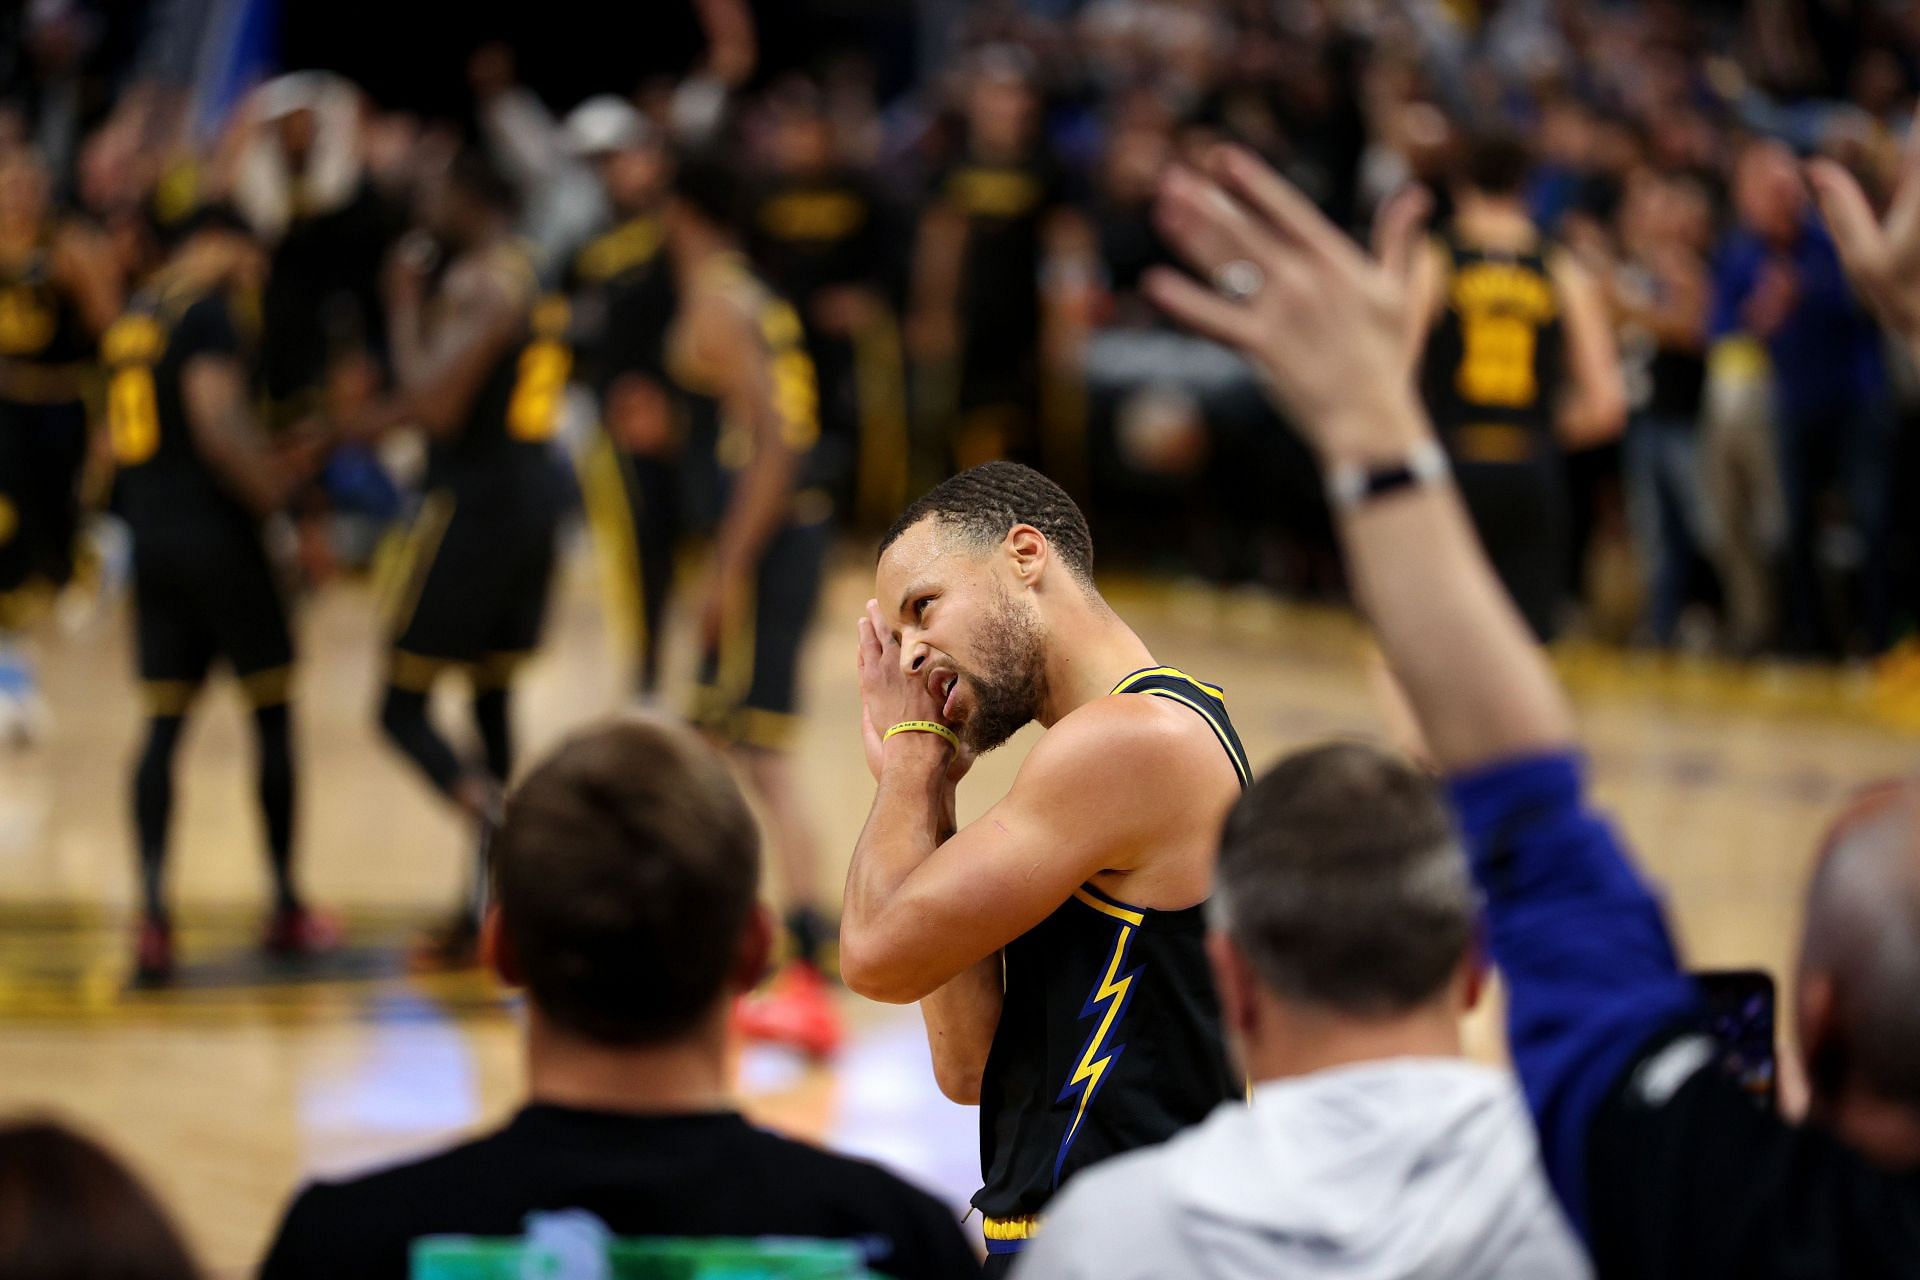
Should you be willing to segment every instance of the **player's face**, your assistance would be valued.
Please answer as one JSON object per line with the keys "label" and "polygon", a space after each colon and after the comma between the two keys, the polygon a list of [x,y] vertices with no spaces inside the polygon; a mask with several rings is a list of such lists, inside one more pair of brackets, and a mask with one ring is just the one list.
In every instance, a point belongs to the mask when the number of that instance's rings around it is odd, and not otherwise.
{"label": "player's face", "polygon": [[889,546],[878,567],[875,596],[901,638],[902,662],[910,677],[924,681],[968,747],[982,753],[1000,745],[1039,713],[1044,692],[1044,636],[1040,621],[1025,593],[1017,590],[1008,559],[995,547],[984,551],[926,519]]}

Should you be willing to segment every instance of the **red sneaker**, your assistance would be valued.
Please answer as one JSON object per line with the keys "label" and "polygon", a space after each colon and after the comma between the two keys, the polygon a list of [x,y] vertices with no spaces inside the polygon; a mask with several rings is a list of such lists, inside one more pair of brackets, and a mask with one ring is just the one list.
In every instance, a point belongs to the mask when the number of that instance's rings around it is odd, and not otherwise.
{"label": "red sneaker", "polygon": [[339,948],[344,938],[344,927],[340,918],[331,913],[299,907],[289,910],[275,911],[262,938],[262,948],[275,957],[294,958],[324,954]]}
{"label": "red sneaker", "polygon": [[743,996],[736,1006],[734,1024],[747,1038],[789,1045],[817,1059],[835,1055],[845,1035],[841,1016],[823,976],[811,965],[797,960],[784,968],[762,990]]}
{"label": "red sneaker", "polygon": [[138,926],[133,984],[139,987],[152,987],[166,985],[174,975],[174,958],[173,939],[170,925],[158,917],[143,915]]}

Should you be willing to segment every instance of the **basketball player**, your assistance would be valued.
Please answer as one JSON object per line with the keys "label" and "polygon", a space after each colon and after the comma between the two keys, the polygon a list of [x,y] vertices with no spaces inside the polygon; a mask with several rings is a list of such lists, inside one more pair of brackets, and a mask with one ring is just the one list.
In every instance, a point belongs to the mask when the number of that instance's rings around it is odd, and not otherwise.
{"label": "basketball player", "polygon": [[823,986],[824,955],[833,927],[818,904],[818,861],[812,828],[793,777],[789,749],[795,721],[798,652],[814,608],[831,531],[832,500],[822,487],[815,450],[819,435],[816,381],[798,315],[752,273],[734,235],[744,195],[732,170],[715,157],[681,156],[668,213],[668,240],[681,306],[669,336],[668,365],[686,411],[685,467],[696,517],[713,526],[713,558],[699,614],[700,674],[694,721],[710,736],[731,747],[766,808],[771,842],[782,873],[794,959],[764,995],[742,1007],[747,1032],[792,1041],[817,1054],[831,1052],[841,1038],[838,1016]]}
{"label": "basketball player", "polygon": [[31,669],[16,647],[19,635],[73,574],[80,513],[80,476],[87,453],[87,415],[82,400],[83,381],[91,370],[98,338],[120,309],[119,284],[98,237],[75,223],[54,218],[49,205],[49,178],[39,157],[28,149],[0,149],[0,738],[31,738],[39,713]]}
{"label": "basketball player", "polygon": [[635,690],[644,700],[657,692],[660,638],[673,576],[674,553],[684,534],[677,441],[664,366],[665,336],[676,306],[671,270],[664,248],[663,209],[671,162],[651,123],[622,98],[604,94],[584,102],[567,119],[564,133],[575,152],[593,165],[616,222],[582,247],[568,265],[566,288],[573,305],[573,340],[580,356],[575,375],[596,397],[603,431],[581,465],[586,508],[636,646]]}
{"label": "basketball player", "polygon": [[[1078,1171],[1121,1152],[1163,1140],[1244,1089],[1224,1055],[1222,1024],[1202,948],[1203,912],[1221,820],[1249,780],[1250,768],[1217,688],[1160,663],[1095,589],[1091,538],[1082,513],[1055,483],[1019,464],[996,461],[959,474],[908,507],[882,541],[874,599],[858,627],[865,747],[879,790],[850,865],[843,908],[842,967],[851,988],[882,1002],[920,1002],[942,1092],[980,1107],[984,1186],[972,1199],[983,1214],[990,1275],[1008,1269],[1056,1191]],[[955,788],[973,759],[1034,719],[1046,727],[1006,796],[969,827],[955,831]]]}
{"label": "basketball player", "polygon": [[1525,150],[1516,139],[1492,134],[1472,142],[1454,193],[1456,205],[1449,229],[1434,238],[1413,282],[1422,392],[1482,541],[1499,577],[1543,642],[1557,634],[1569,589],[1569,505],[1563,450],[1596,446],[1616,437],[1624,424],[1626,403],[1617,350],[1601,296],[1594,282],[1567,252],[1548,243],[1527,212],[1523,190],[1529,169]]}
{"label": "basketball player", "polygon": [[[389,278],[388,317],[396,390],[347,426],[348,434],[365,438],[402,425],[418,425],[429,437],[426,493],[408,539],[406,572],[401,575],[380,724],[389,739],[439,792],[475,822],[480,850],[467,902],[433,948],[449,963],[468,962],[474,955],[484,871],[484,839],[512,765],[510,695],[513,673],[537,646],[544,621],[564,486],[551,441],[571,361],[564,301],[538,302],[532,267],[509,233],[513,199],[508,184],[481,151],[462,150],[424,194],[424,220],[450,256],[430,297],[419,242],[403,245]],[[484,750],[480,761],[464,760],[430,723],[427,699],[436,680],[457,668],[471,677],[473,718]]]}
{"label": "basketball player", "polygon": [[951,451],[962,468],[993,458],[1041,456],[1042,346],[1070,327],[1072,284],[1091,278],[1091,231],[1070,204],[1066,173],[1047,151],[1041,136],[1041,103],[1029,59],[1017,49],[998,47],[976,53],[966,91],[966,136],[961,156],[937,180],[920,224],[913,269],[911,342],[922,361],[954,364],[956,382]]}
{"label": "basketball player", "polygon": [[338,939],[336,924],[304,908],[291,874],[295,792],[290,703],[293,655],[286,612],[261,536],[261,520],[279,509],[313,469],[313,450],[271,452],[253,414],[250,326],[265,258],[236,215],[211,206],[188,217],[174,251],[106,334],[100,347],[108,372],[107,421],[118,472],[114,504],[132,530],[138,661],[147,705],[147,735],[132,784],[143,888],[135,980],[147,984],[167,981],[174,969],[174,945],[164,885],[173,794],[173,759],[189,711],[216,658],[229,665],[252,709],[259,799],[272,871],[274,909],[264,942],[271,953],[296,954],[326,948]]}
{"label": "basketball player", "polygon": [[890,254],[886,211],[868,175],[842,161],[822,94],[815,84],[796,77],[769,94],[771,174],[755,193],[749,224],[750,250],[771,285],[801,312],[820,387],[822,438],[818,446],[837,502],[846,511],[859,499],[863,513],[876,507],[877,490],[893,490],[879,510],[884,521],[905,502],[906,441],[898,330],[887,301],[895,265]]}

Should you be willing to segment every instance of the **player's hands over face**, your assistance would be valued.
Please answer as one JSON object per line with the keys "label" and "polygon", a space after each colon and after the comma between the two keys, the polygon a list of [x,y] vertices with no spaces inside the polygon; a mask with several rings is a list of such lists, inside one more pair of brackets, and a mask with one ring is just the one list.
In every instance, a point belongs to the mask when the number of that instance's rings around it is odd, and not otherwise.
{"label": "player's hands over face", "polygon": [[972,753],[964,750],[956,755],[944,738],[928,733],[905,733],[886,740],[885,731],[904,721],[922,720],[945,724],[941,705],[929,689],[923,673],[909,673],[903,668],[901,644],[881,615],[877,601],[868,600],[865,615],[858,622],[857,662],[862,703],[862,735],[868,765],[877,781],[888,760],[905,752],[936,767],[946,766],[949,779],[957,782],[972,762]]}
{"label": "player's hands over face", "polygon": [[[1177,166],[1163,178],[1155,214],[1161,232],[1201,279],[1161,267],[1148,275],[1147,292],[1158,305],[1189,327],[1242,352],[1268,376],[1277,397],[1302,433],[1323,456],[1401,454],[1427,430],[1414,406],[1406,349],[1410,277],[1429,200],[1416,188],[1403,192],[1384,205],[1375,239],[1381,256],[1372,259],[1323,216],[1306,197],[1243,147],[1221,146],[1210,154],[1205,175]],[[1250,296],[1231,298],[1216,285],[1229,263],[1252,288]]]}
{"label": "player's hands over face", "polygon": [[1920,343],[1920,118],[1918,114],[1903,151],[1892,200],[1884,218],[1878,218],[1859,183],[1845,167],[1831,159],[1819,158],[1808,162],[1807,177],[1849,277],[1884,321],[1912,343]]}

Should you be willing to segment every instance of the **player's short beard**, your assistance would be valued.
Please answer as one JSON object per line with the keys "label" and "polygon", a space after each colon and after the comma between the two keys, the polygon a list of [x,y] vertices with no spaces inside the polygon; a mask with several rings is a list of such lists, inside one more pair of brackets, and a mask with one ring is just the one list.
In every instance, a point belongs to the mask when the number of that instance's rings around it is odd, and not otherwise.
{"label": "player's short beard", "polygon": [[1045,692],[1044,656],[1041,629],[1031,609],[1020,606],[1001,587],[996,609],[978,633],[979,668],[966,674],[975,705],[959,730],[964,743],[979,755],[1002,745],[1017,731],[1039,715]]}

